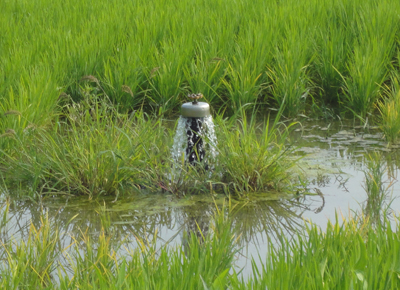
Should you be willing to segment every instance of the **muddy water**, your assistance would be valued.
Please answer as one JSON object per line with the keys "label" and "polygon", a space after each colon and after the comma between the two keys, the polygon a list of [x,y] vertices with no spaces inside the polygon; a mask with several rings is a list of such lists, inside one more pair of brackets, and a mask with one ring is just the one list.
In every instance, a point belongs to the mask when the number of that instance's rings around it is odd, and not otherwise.
{"label": "muddy water", "polygon": [[[47,213],[49,218],[60,230],[60,250],[66,247],[73,241],[72,236],[78,236],[81,230],[85,230],[96,239],[100,232],[102,225],[106,225],[116,244],[122,241],[127,249],[136,247],[138,238],[145,240],[152,240],[156,234],[158,247],[183,243],[183,231],[197,231],[198,225],[204,233],[207,233],[210,220],[217,207],[222,208],[225,203],[225,212],[230,211],[234,233],[240,237],[238,244],[241,250],[237,256],[236,266],[243,269],[244,276],[251,272],[251,258],[265,257],[268,251],[267,244],[269,239],[277,240],[283,234],[290,239],[304,224],[303,219],[307,219],[325,229],[327,221],[335,219],[335,213],[340,212],[339,219],[360,211],[367,197],[363,187],[365,166],[364,155],[377,150],[384,153],[383,161],[387,166],[386,180],[393,183],[390,189],[393,198],[400,195],[400,187],[396,180],[400,159],[398,145],[387,146],[377,128],[371,127],[358,127],[350,123],[335,122],[331,123],[311,122],[304,122],[295,131],[290,142],[297,147],[294,155],[303,157],[299,162],[300,169],[311,182],[307,190],[311,194],[296,198],[275,194],[252,197],[241,201],[231,200],[231,209],[223,196],[191,196],[179,199],[171,195],[142,194],[115,201],[111,199],[89,200],[82,198],[49,198],[36,203],[29,201],[13,201],[10,207],[8,224],[4,231],[0,233],[3,240],[12,237],[23,238],[28,234],[30,221],[36,226],[40,227],[40,218],[43,213]],[[395,213],[400,209],[400,199],[394,199],[390,206]]]}

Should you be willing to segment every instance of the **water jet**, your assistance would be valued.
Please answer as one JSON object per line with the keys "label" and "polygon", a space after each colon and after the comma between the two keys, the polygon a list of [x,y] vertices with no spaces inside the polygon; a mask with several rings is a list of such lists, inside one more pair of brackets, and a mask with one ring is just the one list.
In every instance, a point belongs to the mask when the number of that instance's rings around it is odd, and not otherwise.
{"label": "water jet", "polygon": [[181,107],[181,115],[179,119],[173,146],[172,149],[172,156],[175,162],[180,162],[183,155],[185,162],[195,165],[201,162],[206,163],[216,158],[217,154],[216,148],[217,142],[214,129],[214,126],[210,112],[210,107],[208,103],[197,101],[204,96],[200,93],[198,94],[192,94],[188,96],[194,101],[185,103]]}

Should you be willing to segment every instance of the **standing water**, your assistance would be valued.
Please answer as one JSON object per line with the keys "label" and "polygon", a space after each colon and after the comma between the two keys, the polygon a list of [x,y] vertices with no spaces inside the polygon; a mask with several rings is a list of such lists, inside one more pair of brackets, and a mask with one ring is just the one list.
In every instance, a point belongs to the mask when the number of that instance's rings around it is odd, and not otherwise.
{"label": "standing water", "polygon": [[[365,154],[375,151],[380,151],[384,157],[381,161],[389,168],[382,180],[388,179],[387,186],[391,185],[389,195],[395,197],[400,195],[400,183],[395,183],[400,173],[400,144],[389,145],[382,140],[382,135],[377,128],[355,127],[353,123],[339,122],[323,123],[317,119],[302,123],[302,127],[292,133],[292,139],[297,139],[295,157],[304,156],[298,163],[310,181],[309,187],[311,192],[318,190],[321,194],[307,195],[289,199],[279,194],[249,196],[242,200],[231,199],[232,208],[226,208],[226,213],[232,222],[232,229],[240,249],[235,264],[245,277],[251,275],[253,262],[260,268],[268,256],[269,241],[274,240],[277,246],[284,236],[290,240],[304,226],[303,218],[325,230],[328,220],[334,222],[337,217],[347,217],[355,212],[360,212],[368,202],[368,196],[364,187],[366,176]],[[114,197],[101,197],[105,200],[63,196],[53,198],[43,197],[38,204],[25,199],[12,202],[9,206],[7,224],[0,228],[0,240],[5,244],[12,239],[27,240],[30,230],[30,222],[40,229],[42,216],[47,215],[50,221],[56,225],[59,230],[57,247],[62,251],[78,240],[81,233],[88,233],[95,242],[106,224],[111,238],[117,246],[123,242],[119,255],[126,255],[125,251],[138,248],[138,241],[151,241],[157,238],[157,249],[167,245],[175,246],[183,243],[181,231],[201,228],[201,233],[206,233],[216,206],[221,209],[226,205],[226,195],[192,195],[177,197],[172,194],[150,194],[144,192],[126,195],[114,201]],[[195,143],[191,129],[191,117],[181,116],[178,121],[171,156],[179,165],[189,163],[187,148]],[[201,137],[204,155],[203,161],[210,165],[218,156],[216,148],[217,144],[212,117],[208,115],[198,119],[200,129],[196,134]],[[6,216],[7,203],[1,200],[2,191],[0,182],[0,217]],[[400,198],[387,202],[396,214],[400,208]],[[68,265],[66,255],[59,255],[61,265]]]}

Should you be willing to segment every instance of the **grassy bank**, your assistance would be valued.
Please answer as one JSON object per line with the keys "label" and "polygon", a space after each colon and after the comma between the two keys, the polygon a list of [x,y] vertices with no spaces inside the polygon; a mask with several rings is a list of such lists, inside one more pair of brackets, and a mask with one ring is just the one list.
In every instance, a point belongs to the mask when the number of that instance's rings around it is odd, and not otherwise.
{"label": "grassy bank", "polygon": [[293,289],[398,289],[400,283],[399,274],[400,234],[398,222],[390,224],[387,220],[382,224],[373,227],[367,220],[350,219],[342,223],[329,223],[326,232],[321,232],[316,225],[309,225],[297,234],[296,238],[289,240],[281,237],[280,247],[276,247],[273,240],[268,240],[269,252],[268,257],[260,257],[261,265],[253,264],[253,275],[247,278],[241,277],[240,270],[234,267],[238,236],[233,236],[230,218],[223,217],[222,212],[217,213],[210,224],[208,234],[196,231],[183,238],[184,242],[180,245],[165,247],[157,250],[155,241],[137,240],[139,247],[133,248],[122,239],[117,244],[112,237],[113,233],[103,229],[95,239],[84,230],[77,236],[73,236],[72,243],[64,248],[59,247],[59,230],[44,214],[38,227],[31,225],[28,237],[22,240],[6,234],[7,230],[7,209],[3,213],[0,231],[4,238],[0,247],[1,264],[0,268],[1,286],[6,289],[30,289],[34,288],[55,289],[173,289]]}

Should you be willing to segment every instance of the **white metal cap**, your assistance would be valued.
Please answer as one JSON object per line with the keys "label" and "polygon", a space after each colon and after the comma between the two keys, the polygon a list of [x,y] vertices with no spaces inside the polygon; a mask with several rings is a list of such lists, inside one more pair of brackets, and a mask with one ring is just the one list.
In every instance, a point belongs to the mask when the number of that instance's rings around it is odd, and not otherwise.
{"label": "white metal cap", "polygon": [[208,103],[202,102],[198,102],[194,104],[191,102],[187,102],[189,103],[184,103],[181,108],[181,114],[183,117],[192,118],[197,118],[206,117],[210,115],[210,107]]}

